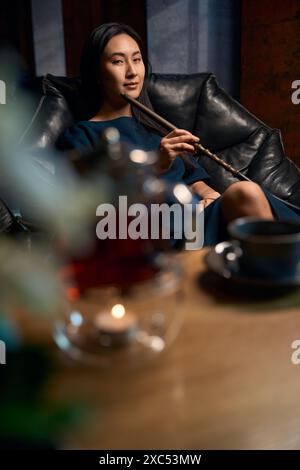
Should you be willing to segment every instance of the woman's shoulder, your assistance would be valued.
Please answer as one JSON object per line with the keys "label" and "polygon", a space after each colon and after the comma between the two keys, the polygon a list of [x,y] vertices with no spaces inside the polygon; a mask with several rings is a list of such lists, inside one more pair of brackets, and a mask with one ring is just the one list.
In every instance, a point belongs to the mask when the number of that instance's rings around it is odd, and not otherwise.
{"label": "woman's shoulder", "polygon": [[93,140],[93,126],[91,121],[78,121],[71,126],[65,130],[59,138],[56,145],[58,149],[63,151],[68,150],[74,149],[83,150],[87,150],[92,148]]}
{"label": "woman's shoulder", "polygon": [[77,149],[80,151],[93,150],[98,141],[102,131],[108,127],[113,126],[117,127],[121,132],[128,124],[132,118],[128,116],[122,116],[111,120],[84,120],[78,121],[64,131],[57,141],[56,146],[59,150],[67,151],[65,150]]}
{"label": "woman's shoulder", "polygon": [[64,136],[73,135],[79,134],[83,132],[83,133],[91,127],[89,123],[91,122],[89,121],[78,121],[66,129],[65,130],[62,135]]}
{"label": "woman's shoulder", "polygon": [[92,128],[94,127],[96,123],[103,122],[101,121],[92,121],[80,120],[82,121],[78,121],[68,128],[65,132],[79,132],[86,129]]}
{"label": "woman's shoulder", "polygon": [[144,126],[133,117],[131,116],[120,116],[116,118],[108,120],[82,120],[77,122],[67,129],[58,140],[57,147],[62,150],[69,150],[75,148],[79,150],[93,150],[97,143],[102,132],[109,127],[114,127],[120,132],[120,136],[122,141],[131,143],[133,146],[137,146],[146,150],[155,150],[159,145],[162,136],[160,136]]}
{"label": "woman's shoulder", "polygon": [[113,119],[105,120],[99,120],[79,121],[72,126],[69,130],[71,133],[90,132],[94,133],[98,133],[108,127],[114,127],[122,129],[132,125],[134,122],[133,118],[129,116],[122,116]]}

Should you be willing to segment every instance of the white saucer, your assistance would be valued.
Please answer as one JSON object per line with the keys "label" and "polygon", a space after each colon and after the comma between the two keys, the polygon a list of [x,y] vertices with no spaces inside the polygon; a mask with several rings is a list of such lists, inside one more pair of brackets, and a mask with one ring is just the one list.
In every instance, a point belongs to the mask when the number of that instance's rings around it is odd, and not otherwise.
{"label": "white saucer", "polygon": [[282,279],[256,278],[248,277],[239,271],[238,259],[239,253],[237,252],[238,248],[232,241],[225,241],[218,244],[207,253],[205,257],[205,261],[210,270],[222,278],[247,285],[250,285],[262,287],[293,287],[300,286],[300,276],[292,277],[294,278]]}

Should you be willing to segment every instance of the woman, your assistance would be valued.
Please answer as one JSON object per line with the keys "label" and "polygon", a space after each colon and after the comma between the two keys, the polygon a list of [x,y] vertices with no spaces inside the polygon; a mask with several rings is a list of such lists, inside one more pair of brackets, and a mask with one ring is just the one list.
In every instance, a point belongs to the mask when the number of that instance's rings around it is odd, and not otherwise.
{"label": "woman", "polygon": [[[190,186],[202,199],[205,210],[205,245],[215,244],[226,238],[226,226],[229,221],[242,216],[254,216],[265,219],[282,218],[296,218],[300,219],[300,215],[276,199],[269,193],[262,190],[256,183],[244,181],[234,183],[221,195],[208,185],[209,176],[202,166],[196,163],[192,156],[194,152],[193,143],[198,142],[198,138],[185,129],[176,129],[168,133],[144,114],[132,107],[120,94],[124,92],[152,108],[147,92],[147,78],[150,72],[145,60],[145,53],[141,39],[130,26],[117,23],[106,23],[94,30],[84,46],[81,62],[81,73],[83,94],[87,105],[87,121],[81,121],[67,131],[60,140],[59,147],[64,150],[76,148],[81,151],[93,150],[103,130],[111,126],[118,128],[122,140],[145,150],[159,150],[171,165],[161,176],[172,181],[182,181]],[[179,157],[182,151],[189,154],[190,164]]]}

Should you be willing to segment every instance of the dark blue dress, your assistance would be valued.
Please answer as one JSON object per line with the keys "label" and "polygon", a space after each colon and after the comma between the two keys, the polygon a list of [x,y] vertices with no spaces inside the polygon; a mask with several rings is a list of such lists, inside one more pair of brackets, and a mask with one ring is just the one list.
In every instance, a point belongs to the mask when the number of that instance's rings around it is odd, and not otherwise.
{"label": "dark blue dress", "polygon": [[[83,153],[94,150],[104,129],[108,127],[116,127],[120,133],[121,141],[126,143],[129,149],[138,148],[147,151],[158,151],[162,136],[150,131],[134,118],[129,116],[124,116],[107,121],[81,121],[70,128],[62,135],[57,143],[57,148],[64,151],[76,149]],[[226,229],[226,223],[222,215],[219,198],[210,204],[204,211],[204,245],[214,245],[227,238]],[[205,169],[190,156],[191,161],[195,164],[195,169],[186,169],[184,162],[180,157],[176,157],[168,171],[163,174],[162,177],[172,182],[183,182],[187,184],[205,180],[209,186],[209,176]],[[300,213],[287,206],[284,202],[279,201],[269,192],[265,190],[265,194],[271,206],[274,216],[278,219],[287,219],[300,221]]]}

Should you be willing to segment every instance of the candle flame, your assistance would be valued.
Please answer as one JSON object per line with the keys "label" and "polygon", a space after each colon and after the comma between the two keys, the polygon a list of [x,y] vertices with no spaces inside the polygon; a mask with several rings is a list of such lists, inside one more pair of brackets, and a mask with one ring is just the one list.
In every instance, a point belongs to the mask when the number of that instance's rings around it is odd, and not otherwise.
{"label": "candle flame", "polygon": [[121,304],[117,304],[112,307],[111,312],[112,316],[116,318],[123,318],[125,314],[125,307]]}

